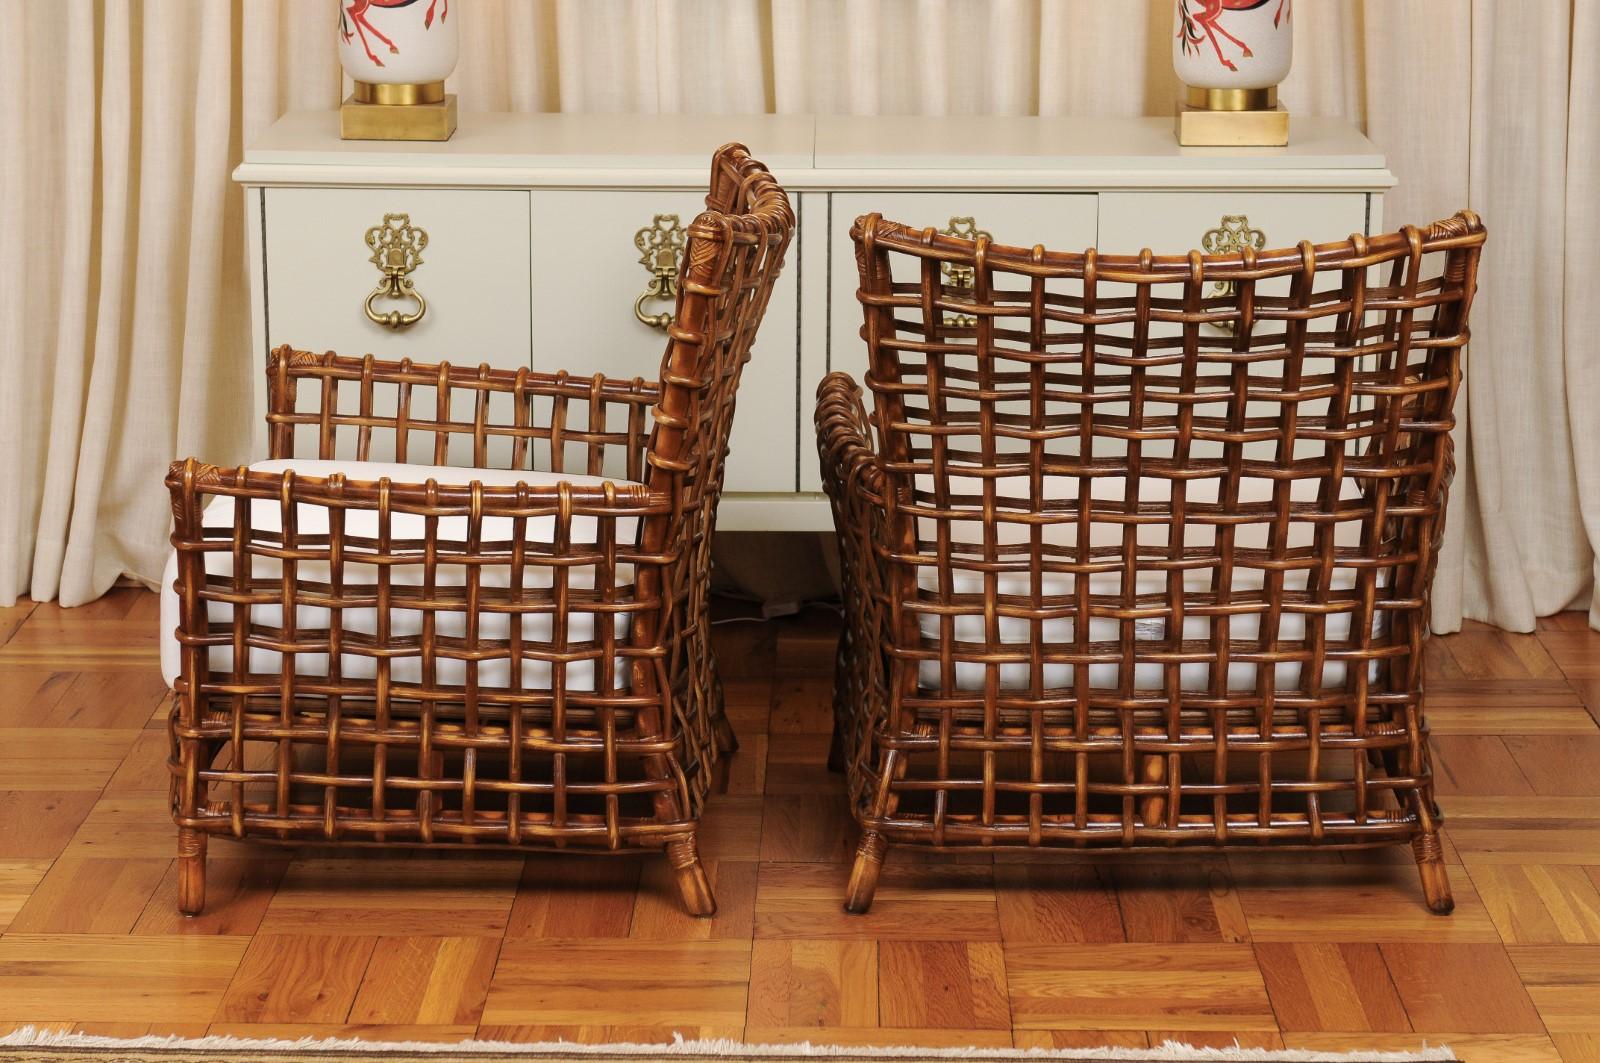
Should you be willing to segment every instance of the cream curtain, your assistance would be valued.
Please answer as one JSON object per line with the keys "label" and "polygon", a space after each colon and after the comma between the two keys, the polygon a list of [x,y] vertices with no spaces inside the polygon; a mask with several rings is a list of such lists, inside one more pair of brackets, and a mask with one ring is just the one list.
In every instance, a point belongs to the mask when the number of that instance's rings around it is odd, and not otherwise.
{"label": "cream curtain", "polygon": [[[247,339],[241,197],[228,178],[246,143],[285,109],[335,106],[341,92],[328,0],[0,0],[0,459],[11,475],[0,497],[0,603],[24,594],[74,605],[97,597],[123,572],[152,581],[161,569],[169,513],[159,479],[175,454],[239,461],[249,449],[245,381],[257,371]],[[1594,590],[1600,523],[1600,302],[1590,290],[1600,262],[1600,0],[1305,0],[1297,6],[1297,63],[1282,95],[1296,113],[1343,115],[1366,126],[1401,181],[1387,205],[1389,222],[1425,221],[1471,205],[1491,226],[1459,441],[1460,467],[1434,610],[1439,629],[1454,630],[1464,615],[1525,631],[1539,615],[1577,605],[1600,617]],[[1170,65],[1171,0],[456,0],[464,53],[453,86],[466,110],[1165,114],[1177,89]]]}

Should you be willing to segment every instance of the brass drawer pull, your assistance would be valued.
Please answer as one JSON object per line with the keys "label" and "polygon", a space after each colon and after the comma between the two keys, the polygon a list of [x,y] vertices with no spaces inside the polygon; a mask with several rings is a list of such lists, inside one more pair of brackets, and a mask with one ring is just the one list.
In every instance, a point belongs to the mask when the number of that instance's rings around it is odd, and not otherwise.
{"label": "brass drawer pull", "polygon": [[645,304],[651,300],[675,301],[678,294],[679,260],[684,248],[685,235],[678,214],[657,214],[650,224],[636,231],[634,242],[641,255],[639,261],[651,274],[651,278],[634,304],[634,315],[642,324],[663,330],[669,328],[674,319],[673,310],[668,310],[652,315],[645,312]]}
{"label": "brass drawer pull", "polygon": [[[954,294],[971,294],[975,286],[975,271],[973,267],[945,262],[941,268],[947,286]],[[942,234],[960,239],[976,240],[981,237],[993,240],[991,234],[978,228],[972,216],[951,216],[946,228],[938,231]],[[959,328],[974,328],[977,324],[977,318],[971,315],[946,313],[942,321],[946,327]]]}
{"label": "brass drawer pull", "polygon": [[[1262,251],[1266,245],[1266,234],[1261,230],[1251,227],[1248,217],[1244,215],[1229,215],[1221,217],[1218,227],[1206,231],[1201,242],[1201,250],[1210,255],[1224,255],[1241,254],[1247,247]],[[1232,297],[1236,291],[1236,283],[1231,281],[1221,281],[1215,283],[1209,293],[1209,297]],[[1232,321],[1214,323],[1214,327],[1228,334],[1236,333],[1236,326]]]}
{"label": "brass drawer pull", "polygon": [[[421,320],[427,310],[427,302],[416,289],[409,275],[422,263],[421,253],[428,245],[428,235],[424,229],[412,226],[408,213],[385,214],[382,224],[367,229],[364,240],[372,252],[370,259],[383,275],[377,286],[367,297],[364,306],[367,317],[376,324],[395,330],[407,328]],[[408,299],[414,301],[415,309],[407,314],[398,310],[380,311],[375,305],[379,299]]]}

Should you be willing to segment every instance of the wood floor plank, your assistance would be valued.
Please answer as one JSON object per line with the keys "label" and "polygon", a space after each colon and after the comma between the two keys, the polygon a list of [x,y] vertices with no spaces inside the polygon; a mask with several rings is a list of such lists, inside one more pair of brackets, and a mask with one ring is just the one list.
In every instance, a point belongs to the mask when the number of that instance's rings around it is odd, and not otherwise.
{"label": "wood floor plank", "polygon": [[8,933],[0,939],[0,1018],[38,1021],[205,1022],[211,1019],[246,951],[249,939],[234,937],[186,938],[146,938],[105,935],[34,935]]}
{"label": "wood floor plank", "polygon": [[1257,943],[1255,951],[1280,1028],[1285,1031],[1408,1032],[1412,1028],[1378,947],[1369,943],[1283,943]]}
{"label": "wood floor plank", "polygon": [[1542,635],[1515,633],[1473,624],[1444,642],[1465,678],[1493,680],[1514,679],[1558,679],[1563,677],[1563,672],[1552,655]]}
{"label": "wood floor plank", "polygon": [[4,645],[38,605],[30,599],[21,598],[12,606],[0,606],[0,646]]}
{"label": "wood floor plank", "polygon": [[763,811],[760,858],[764,862],[840,863],[852,859],[857,832],[842,793],[836,789],[832,792],[770,794],[766,796]]}
{"label": "wood floor plank", "polygon": [[1540,945],[1536,946],[1509,946],[1507,952],[1525,985],[1576,985],[1600,982],[1600,948],[1592,946]]}
{"label": "wood floor plank", "polygon": [[1009,1029],[983,1029],[969,1030],[938,1028],[803,1026],[799,1027],[761,1027],[752,1025],[745,1029],[742,1039],[749,1044],[790,1044],[802,1042],[818,1045],[834,1045],[868,1047],[912,1047],[957,1049],[976,1048],[1011,1048],[1016,1035]]}
{"label": "wood floor plank", "polygon": [[870,911],[860,916],[844,912],[841,902],[849,875],[849,864],[765,863],[760,866],[754,929],[757,938],[868,938],[876,940],[1000,940],[1000,931],[991,866],[958,864],[886,865],[882,871],[878,891]]}
{"label": "wood floor plank", "polygon": [[1557,1033],[1551,1037],[1563,1063],[1600,1063],[1600,1034],[1574,1033]]}
{"label": "wood floor plank", "polygon": [[792,733],[828,734],[833,727],[832,694],[832,679],[830,675],[812,675],[808,676],[787,676],[778,679],[774,685],[773,700],[769,726],[771,734]]}
{"label": "wood floor plank", "polygon": [[88,817],[98,798],[95,792],[30,790],[26,791],[0,791],[0,807],[6,814],[0,817],[0,860],[52,860],[65,849],[80,825]]}
{"label": "wood floor plank", "polygon": [[349,1023],[368,1025],[476,1025],[481,1016],[499,954],[500,942],[490,937],[384,937],[377,942],[348,1018]]}
{"label": "wood floor plank", "polygon": [[1503,946],[1488,944],[1396,943],[1380,945],[1383,957],[1415,1031],[1446,1030],[1467,1033],[1545,1033],[1545,1027]]}
{"label": "wood floor plank", "polygon": [[17,914],[28,900],[53,863],[47,859],[28,860],[0,860],[0,933],[5,932]]}
{"label": "wood floor plank", "polygon": [[419,1041],[451,1044],[474,1038],[477,1031],[474,1025],[406,1025],[396,1024],[366,1025],[343,1023],[284,1023],[212,1022],[205,1031],[207,1035],[257,1039],[297,1040],[308,1037],[318,1039],[342,1039],[353,1038],[368,1041],[385,1041],[400,1042]]}
{"label": "wood floor plank", "polygon": [[1118,895],[1107,870],[1088,863],[1048,863],[1036,865],[997,863],[993,871],[1000,926],[1004,940],[1019,942],[1057,942],[1076,945],[1126,941]]}
{"label": "wood floor plank", "polygon": [[1553,707],[1568,708],[1581,703],[1581,697],[1571,680],[1564,677],[1545,679],[1481,679],[1447,678],[1430,673],[1427,678],[1426,701],[1430,719],[1435,711],[1449,711],[1461,706],[1477,708],[1497,706],[1506,710]]}
{"label": "wood floor plank", "polygon": [[[723,795],[760,797],[766,790],[767,784],[766,774],[769,758],[769,736],[763,733],[739,733],[740,749],[733,754],[724,756],[717,765],[713,793]],[[1579,711],[1588,714],[1580,705]]]}
{"label": "wood floor plank", "polygon": [[0,659],[0,674],[6,677],[0,685],[0,728],[87,728],[129,730],[144,728],[165,698],[169,689],[154,667],[119,668],[82,672],[45,667],[21,666]]}
{"label": "wood floor plank", "polygon": [[[92,802],[92,807],[72,834],[66,850],[72,856],[126,859],[169,859],[176,855],[177,829],[171,818],[170,799],[166,791],[130,791],[102,796]],[[265,855],[261,846],[237,846],[240,851]]]}
{"label": "wood floor plank", "polygon": [[879,944],[879,1005],[882,1025],[888,1027],[982,1029],[1011,1030],[1011,1020],[1005,958],[1001,943],[978,941],[884,941]]}
{"label": "wood floor plank", "polygon": [[1536,793],[1547,796],[1600,796],[1600,734],[1590,735],[1515,735],[1505,738],[1505,743],[1522,774],[1527,778]]}
{"label": "wood floor plank", "polygon": [[690,916],[684,909],[669,864],[663,859],[658,858],[645,863],[629,926],[628,936],[641,939],[676,940],[750,939],[752,935],[759,867],[755,861],[717,860],[705,862],[717,902],[717,911],[711,919]]}
{"label": "wood floor plank", "polygon": [[1600,678],[1600,633],[1588,628],[1568,628],[1561,630],[1540,632],[1538,637],[1543,647],[1563,674],[1570,679]]}
{"label": "wood floor plank", "polygon": [[1437,795],[1442,800],[1459,794],[1531,796],[1535,793],[1534,787],[1522,773],[1501,736],[1492,735],[1442,735],[1429,740],[1434,760],[1434,776]]}
{"label": "wood floor plank", "polygon": [[206,909],[198,916],[185,916],[178,909],[178,863],[171,861],[161,881],[140,914],[131,932],[144,935],[252,935],[258,930],[274,894],[289,864],[287,854],[275,858],[242,859],[213,856],[206,863]]}
{"label": "wood floor plank", "polygon": [[761,858],[764,810],[764,798],[759,795],[716,795],[707,800],[698,837],[698,848],[702,858],[708,861],[755,861]]}
{"label": "wood floor plank", "polygon": [[1584,868],[1573,866],[1478,864],[1468,870],[1505,944],[1600,944],[1600,893]]}
{"label": "wood floor plank", "polygon": [[0,667],[46,668],[79,672],[105,670],[121,671],[133,666],[155,667],[160,656],[157,625],[144,618],[110,619],[82,615],[42,614],[42,610],[36,610],[0,648]]}
{"label": "wood floor plank", "polygon": [[1250,940],[1248,923],[1224,859],[1189,859],[1180,864],[1171,862],[1119,863],[1112,872],[1128,942],[1241,942]]}
{"label": "wood floor plank", "polygon": [[271,935],[348,934],[353,927],[370,936],[403,936],[440,932],[439,912],[450,912],[449,932],[454,936],[503,936],[522,872],[521,859],[462,858],[459,853],[425,858],[343,859],[298,859],[289,866],[268,908],[258,932]]}
{"label": "wood floor plank", "polygon": [[731,675],[725,663],[727,659],[719,647],[719,669],[722,673],[725,711],[741,742],[748,736],[768,734],[769,719],[774,696],[774,679],[770,671],[762,675],[742,676]]}
{"label": "wood floor plank", "polygon": [[1251,860],[1250,854],[1229,857],[1229,864],[1254,942],[1376,942],[1389,941],[1499,943],[1499,936],[1470,879],[1458,871],[1450,880],[1457,908],[1448,918],[1434,915],[1424,905],[1416,869],[1413,863],[1363,864],[1264,863]]}
{"label": "wood floor plank", "polygon": [[763,939],[753,942],[747,1026],[770,1030],[808,1028],[871,1027],[879,1026],[879,945],[873,941]]}
{"label": "wood floor plank", "polygon": [[[259,933],[250,940],[249,947],[213,1019],[221,1023],[301,1023],[338,1024],[346,1021],[378,939],[372,936]],[[201,938],[175,938],[182,942],[208,940]],[[169,940],[157,938],[144,938],[135,940]]]}
{"label": "wood floor plank", "polygon": [[1030,1030],[1015,1030],[1013,1037],[1016,1048],[1023,1049],[1089,1049],[1105,1047],[1148,1048],[1150,1044],[1147,1033],[1137,1030]]}
{"label": "wood floor plank", "polygon": [[1547,1029],[1552,1033],[1583,1034],[1600,1034],[1600,945],[1543,945],[1539,946],[1511,946],[1507,951],[1514,966]]}
{"label": "wood floor plank", "polygon": [[626,937],[630,927],[643,864],[657,855],[641,854],[613,857],[555,854],[532,854],[526,861],[504,932],[506,937],[546,937],[569,936],[587,938]]}
{"label": "wood floor plank", "polygon": [[748,941],[657,942],[634,939],[571,940],[517,938],[504,941],[481,1022],[491,1025],[620,1025],[638,1023],[642,1015],[670,1017],[670,1022],[699,1026],[742,1028],[745,1018],[751,947]]}
{"label": "wood floor plank", "polygon": [[1532,823],[1465,824],[1447,827],[1448,836],[1466,861],[1479,866],[1490,864],[1600,865],[1600,824],[1593,820],[1544,820]]}
{"label": "wood floor plank", "polygon": [[764,793],[772,795],[818,794],[835,798],[841,794],[842,775],[826,770],[831,736],[828,732],[774,734],[769,738]]}
{"label": "wood floor plank", "polygon": [[1162,1029],[1227,1032],[1276,1031],[1276,1020],[1250,945],[1233,944],[1109,944],[1087,949],[1064,949],[1056,945],[1006,943],[1004,950],[1013,1024],[1018,1029]]}
{"label": "wood floor plank", "polygon": [[106,785],[106,792],[151,791],[166,792],[172,779],[168,766],[169,742],[164,719],[159,723],[148,724],[139,731]]}
{"label": "wood floor plank", "polygon": [[1587,710],[1600,726],[1600,677],[1584,677],[1570,680],[1569,684],[1578,695]]}
{"label": "wood floor plank", "polygon": [[125,730],[78,728],[0,728],[0,781],[11,791],[86,791],[99,794],[125,757],[138,732]]}
{"label": "wood floor plank", "polygon": [[1600,1035],[1600,981],[1578,985],[1542,986],[1529,986],[1527,990],[1545,1027],[1551,1034],[1576,1033]]}
{"label": "wood floor plank", "polygon": [[172,859],[111,859],[64,856],[57,859],[11,924],[12,932],[35,934],[126,934],[131,931],[173,863]]}
{"label": "wood floor plank", "polygon": [[1508,707],[1490,702],[1442,708],[1433,703],[1431,688],[1427,718],[1430,732],[1433,736],[1450,735],[1595,735],[1600,729],[1586,707],[1575,696],[1570,704],[1555,706]]}

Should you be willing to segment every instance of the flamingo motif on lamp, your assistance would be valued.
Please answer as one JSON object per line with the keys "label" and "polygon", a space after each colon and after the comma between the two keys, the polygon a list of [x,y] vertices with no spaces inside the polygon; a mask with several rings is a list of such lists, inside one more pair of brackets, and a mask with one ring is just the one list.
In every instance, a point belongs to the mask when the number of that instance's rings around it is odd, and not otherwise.
{"label": "flamingo motif on lamp", "polygon": [[456,66],[459,48],[459,22],[449,0],[336,0],[339,55],[342,67],[354,83],[354,92],[341,109],[341,133],[347,139],[447,140],[455,128],[455,97],[444,93],[444,81]]}
{"label": "flamingo motif on lamp", "polygon": [[1173,57],[1175,70],[1188,91],[1179,106],[1177,128],[1181,145],[1282,145],[1288,142],[1288,114],[1277,102],[1277,87],[1288,75],[1293,55],[1293,0],[1176,0]]}

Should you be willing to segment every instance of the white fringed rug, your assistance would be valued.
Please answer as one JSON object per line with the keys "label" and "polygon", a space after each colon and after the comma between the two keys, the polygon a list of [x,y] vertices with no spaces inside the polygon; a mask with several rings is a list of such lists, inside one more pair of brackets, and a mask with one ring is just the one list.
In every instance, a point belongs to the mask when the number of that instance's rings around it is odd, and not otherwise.
{"label": "white fringed rug", "polygon": [[1237,1061],[1255,1063],[1453,1063],[1457,1059],[1447,1047],[1426,1047],[1415,1053],[1374,1052],[1328,1053],[1295,1050],[1275,1051],[1250,1048],[1198,1048],[1169,1042],[1155,1049],[1116,1048],[1040,1050],[865,1048],[817,1045],[748,1045],[732,1040],[677,1041],[669,1045],[623,1044],[594,1045],[559,1042],[531,1043],[468,1041],[452,1044],[420,1042],[382,1042],[345,1039],[262,1040],[221,1037],[186,1039],[173,1037],[113,1038],[24,1028],[0,1038],[0,1063],[291,1063],[300,1059],[323,1063],[374,1063],[377,1059],[426,1063],[523,1063],[530,1060],[552,1063],[702,1063],[814,1063],[820,1057],[834,1063],[894,1060],[904,1063],[953,1060],[1000,1063],[1059,1060],[1087,1063],[1186,1063],[1190,1061]]}

